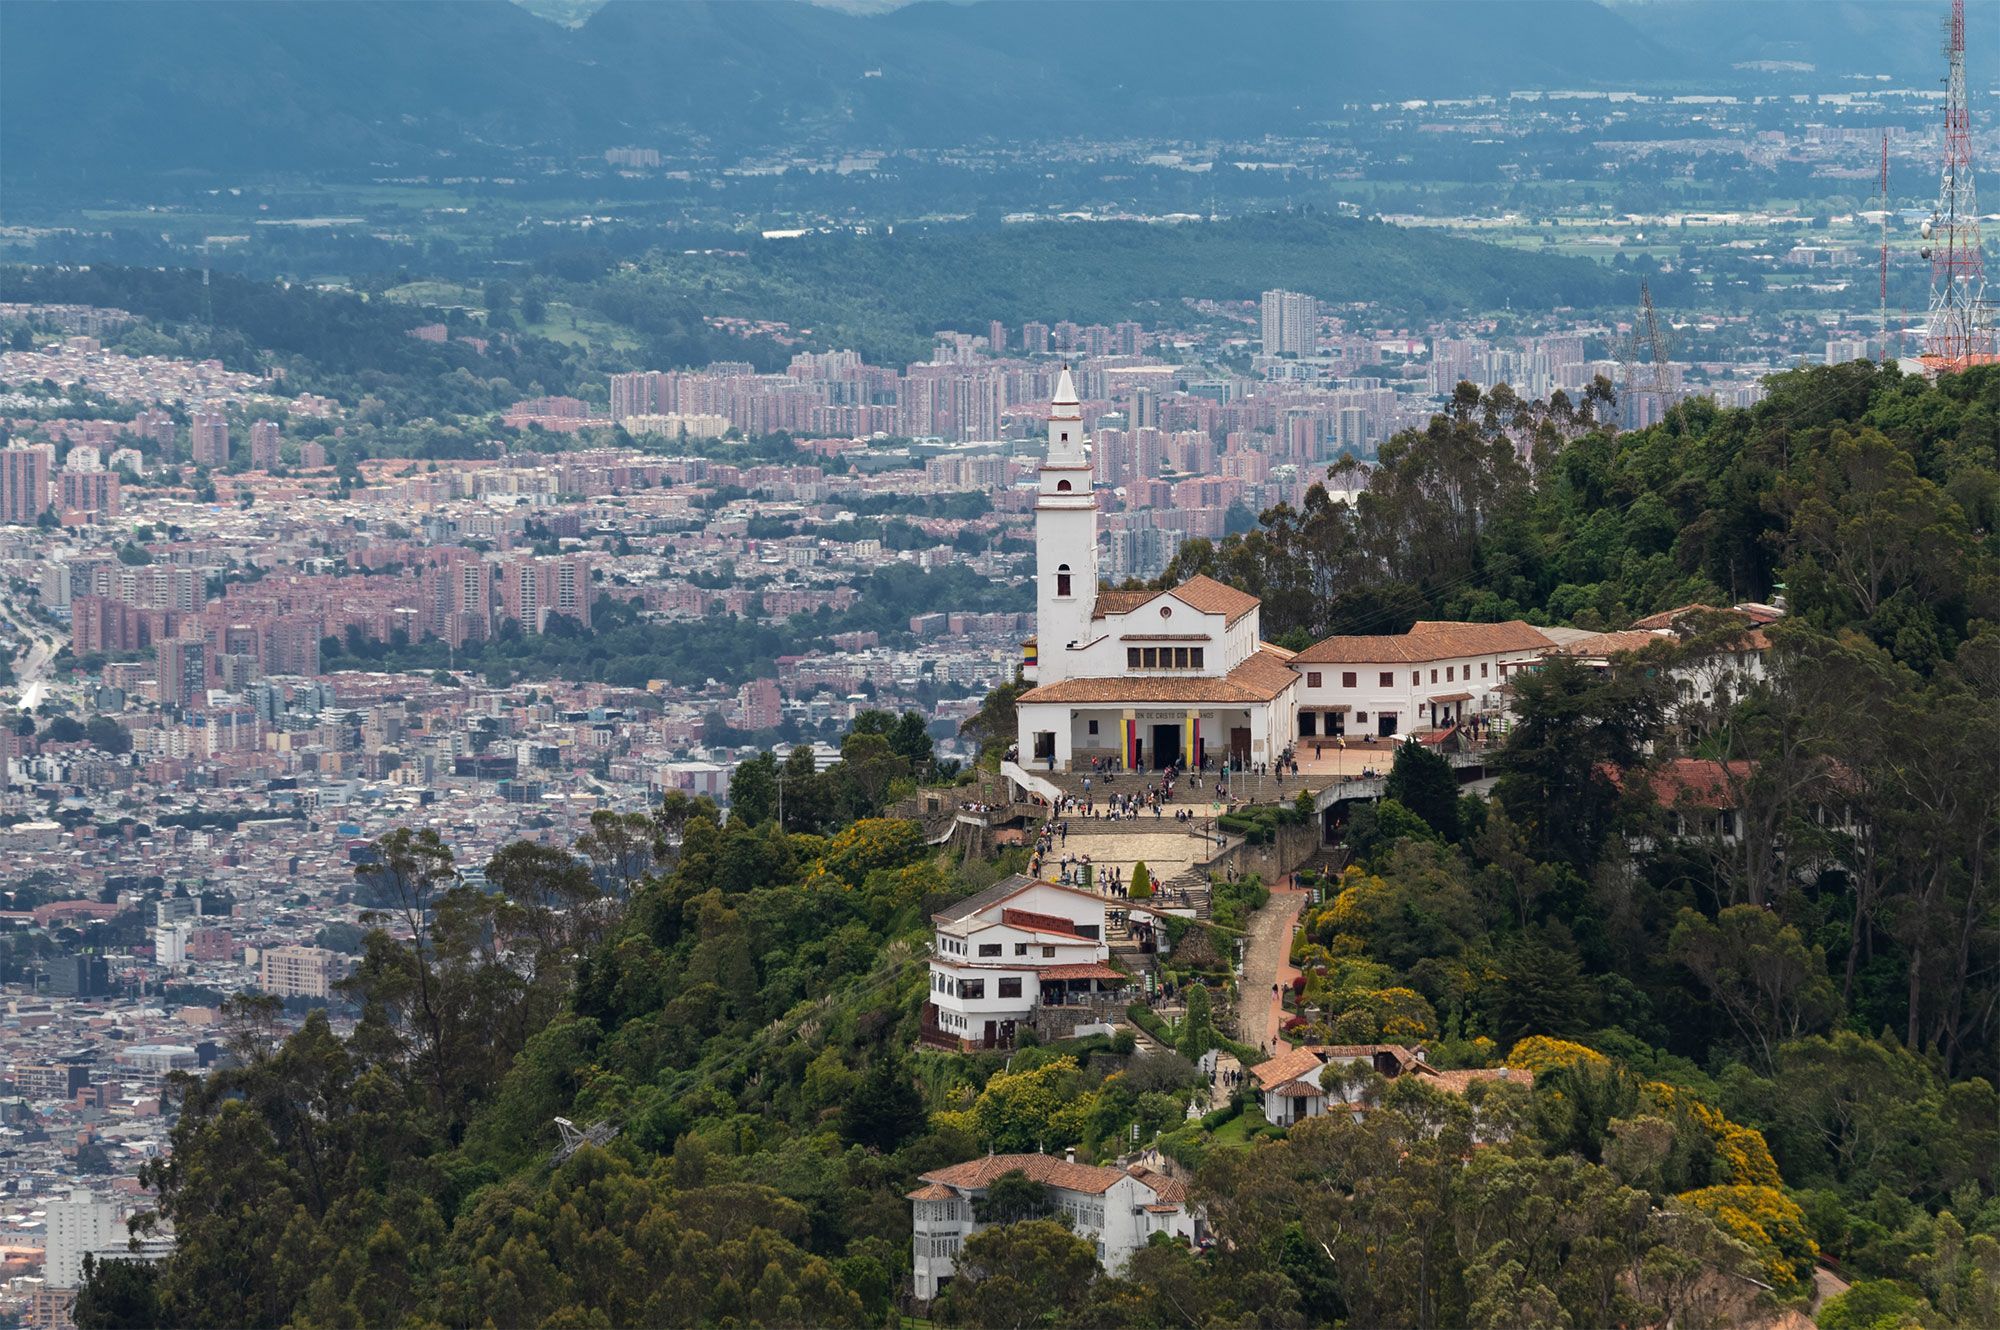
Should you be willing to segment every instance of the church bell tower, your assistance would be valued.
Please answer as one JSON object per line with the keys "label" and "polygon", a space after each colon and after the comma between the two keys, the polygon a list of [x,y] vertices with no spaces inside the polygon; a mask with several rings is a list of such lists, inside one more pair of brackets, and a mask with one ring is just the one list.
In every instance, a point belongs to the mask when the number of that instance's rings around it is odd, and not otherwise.
{"label": "church bell tower", "polygon": [[1085,444],[1081,409],[1071,371],[1063,368],[1051,404],[1046,458],[1040,470],[1036,513],[1037,585],[1037,685],[1049,685],[1075,676],[1070,649],[1091,639],[1091,617],[1097,594],[1097,527],[1092,468]]}

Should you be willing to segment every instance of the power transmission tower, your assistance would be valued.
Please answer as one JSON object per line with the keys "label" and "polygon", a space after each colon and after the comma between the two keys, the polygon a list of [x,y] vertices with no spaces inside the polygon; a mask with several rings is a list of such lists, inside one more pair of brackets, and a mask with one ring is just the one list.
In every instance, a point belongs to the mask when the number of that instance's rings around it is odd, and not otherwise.
{"label": "power transmission tower", "polygon": [[204,327],[212,331],[213,327],[212,302],[210,287],[210,249],[209,240],[205,236],[202,247],[202,290],[201,294],[202,320]]}
{"label": "power transmission tower", "polygon": [[[1670,367],[1668,337],[1658,318],[1648,284],[1642,280],[1640,313],[1631,336],[1625,343],[1621,357],[1625,393],[1634,406],[1630,419],[1635,428],[1646,423],[1636,404],[1647,396],[1659,400],[1659,411],[1662,416],[1678,401],[1679,391]],[[1642,351],[1647,358],[1643,363],[1640,359]]]}
{"label": "power transmission tower", "polygon": [[1952,372],[1994,359],[1986,323],[1984,262],[1974,182],[1968,100],[1964,72],[1965,36],[1964,0],[1953,0],[1945,47],[1948,64],[1946,112],[1940,192],[1933,214],[1923,225],[1924,255],[1931,263],[1931,291],[1923,361],[1932,373]]}

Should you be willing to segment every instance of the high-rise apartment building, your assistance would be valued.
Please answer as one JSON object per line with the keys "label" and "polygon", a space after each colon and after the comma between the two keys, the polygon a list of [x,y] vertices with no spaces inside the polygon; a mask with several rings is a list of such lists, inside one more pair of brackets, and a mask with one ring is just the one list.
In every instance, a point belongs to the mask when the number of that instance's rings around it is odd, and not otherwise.
{"label": "high-rise apartment building", "polygon": [[0,449],[0,521],[12,523],[33,523],[49,505],[49,480],[53,451],[46,445]]}
{"label": "high-rise apartment building", "polygon": [[224,468],[229,460],[230,442],[226,417],[218,412],[196,412],[192,418],[190,433],[190,456],[195,465],[216,469]]}
{"label": "high-rise apartment building", "polygon": [[278,466],[281,435],[279,423],[271,420],[258,420],[251,424],[249,432],[250,464],[253,469],[268,471]]}
{"label": "high-rise apartment building", "polygon": [[83,1259],[85,1254],[115,1245],[124,1235],[117,1206],[110,1201],[100,1199],[87,1189],[73,1189],[68,1199],[51,1202],[46,1207],[46,1245],[43,1276],[46,1284],[54,1288],[73,1289],[80,1285]]}
{"label": "high-rise apartment building", "polygon": [[340,978],[337,952],[317,947],[281,946],[264,949],[261,954],[260,986],[265,993],[281,997],[327,998],[332,997],[333,985]]}
{"label": "high-rise apartment building", "polygon": [[117,474],[104,471],[65,471],[60,474],[58,507],[64,512],[92,514],[100,520],[119,516],[121,483]]}
{"label": "high-rise apartment building", "polygon": [[207,686],[207,642],[199,636],[163,640],[156,644],[156,676],[160,705],[191,709],[198,708],[205,702]]}
{"label": "high-rise apartment building", "polygon": [[1317,347],[1317,302],[1312,296],[1281,290],[1263,292],[1261,308],[1261,336],[1263,352],[1267,355],[1310,355]]}
{"label": "high-rise apartment building", "polygon": [[519,622],[524,632],[544,632],[549,616],[561,614],[585,629],[590,626],[591,591],[589,559],[571,555],[544,557],[525,555],[507,561],[502,567],[501,594],[503,613]]}

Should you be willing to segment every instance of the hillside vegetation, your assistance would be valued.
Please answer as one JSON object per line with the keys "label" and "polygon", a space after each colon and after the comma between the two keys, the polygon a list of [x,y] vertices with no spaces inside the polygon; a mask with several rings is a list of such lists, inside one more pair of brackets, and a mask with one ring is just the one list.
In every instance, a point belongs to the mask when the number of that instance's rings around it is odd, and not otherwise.
{"label": "hillside vegetation", "polygon": [[[1291,1005],[1301,1038],[1422,1043],[1438,1068],[1507,1066],[1534,1073],[1446,1095],[1415,1076],[1354,1086],[1370,1109],[1271,1131],[1254,1102],[1187,1120],[1198,1078],[1179,1054],[1138,1055],[1124,1039],[965,1057],[917,1051],[929,914],[1018,865],[935,856],[885,802],[932,770],[921,721],[866,717],[824,774],[803,749],[785,767],[782,825],[773,762],[744,764],[729,821],[676,795],[650,818],[603,815],[576,849],[516,843],[486,864],[487,893],[460,884],[433,833],[388,836],[357,884],[385,913],[349,990],[362,1018],[346,1039],[317,1014],[287,1039],[254,999],[236,1007],[238,1065],[180,1082],[172,1154],[146,1170],[179,1248],[162,1266],[100,1269],[77,1306],[79,1324],[888,1324],[909,1274],[909,1192],[922,1172],[988,1152],[1066,1147],[1108,1161],[1138,1134],[1195,1169],[1191,1193],[1221,1241],[1206,1253],[1157,1244],[1114,1278],[1059,1220],[1020,1217],[969,1238],[934,1323],[979,1326],[1707,1326],[1809,1301],[1816,1262],[1834,1257],[1854,1290],[1816,1312],[1821,1325],[1970,1330],[2000,1322],[2000,1026],[2000,613],[1995,612],[2000,370],[1930,384],[1861,365],[1788,375],[1754,412],[1685,406],[1657,429],[1619,437],[1575,417],[1552,421],[1526,480],[1503,466],[1481,397],[1398,443],[1373,508],[1340,520],[1308,505],[1319,544],[1279,545],[1287,514],[1211,558],[1277,595],[1295,627],[1314,622],[1293,564],[1385,596],[1382,615],[1453,607],[1610,621],[1693,594],[1788,595],[1767,682],[1684,698],[1666,686],[1741,631],[1718,622],[1604,673],[1556,661],[1521,680],[1493,799],[1461,799],[1439,759],[1405,747],[1384,802],[1349,825],[1356,861],[1303,919]],[[1688,755],[1728,761],[1741,832],[1728,838],[1652,796],[1655,774]],[[1168,965],[1190,994],[1180,1053],[1209,1047],[1208,1000],[1226,998],[1228,938],[1195,927]],[[552,1161],[555,1116],[619,1131]]]}

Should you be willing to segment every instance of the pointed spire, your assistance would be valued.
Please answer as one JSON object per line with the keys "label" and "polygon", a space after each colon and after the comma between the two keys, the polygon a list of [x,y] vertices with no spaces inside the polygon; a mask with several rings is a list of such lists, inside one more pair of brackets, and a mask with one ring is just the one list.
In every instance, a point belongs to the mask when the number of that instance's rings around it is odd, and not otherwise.
{"label": "pointed spire", "polygon": [[1062,370],[1052,400],[1052,406],[1059,408],[1067,406],[1074,407],[1081,405],[1070,368],[1066,364]]}

